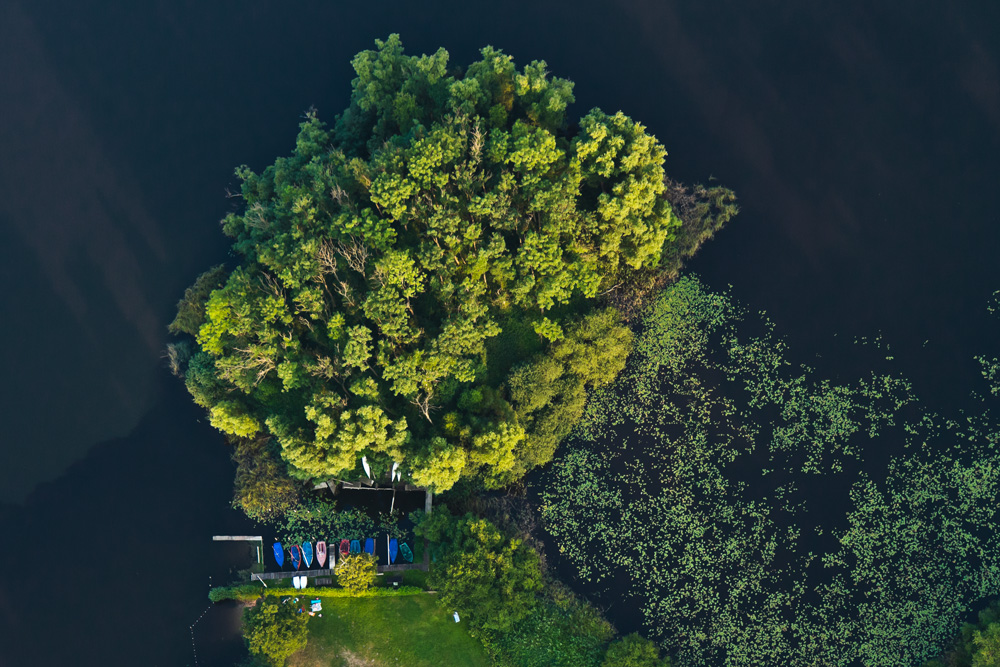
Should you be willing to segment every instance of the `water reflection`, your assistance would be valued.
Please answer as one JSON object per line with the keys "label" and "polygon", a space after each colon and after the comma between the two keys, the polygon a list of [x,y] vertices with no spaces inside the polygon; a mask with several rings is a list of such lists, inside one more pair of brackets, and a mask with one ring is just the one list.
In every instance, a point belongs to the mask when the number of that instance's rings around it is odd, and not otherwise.
{"label": "water reflection", "polygon": [[[39,664],[107,665],[134,664],[138,656],[149,665],[183,665],[190,659],[189,627],[208,605],[209,583],[227,583],[233,569],[249,566],[252,556],[248,545],[212,543],[211,534],[257,534],[258,529],[230,507],[229,479],[234,471],[219,435],[203,423],[181,388],[165,377],[160,401],[130,436],[100,444],[59,479],[38,488],[22,507],[7,508],[0,519],[0,529],[11,547],[0,555],[2,570],[18,576],[5,576],[0,583],[0,614],[4,615],[3,663],[30,659]],[[206,616],[196,629],[206,646],[198,654],[227,653],[225,664],[240,647],[234,636],[237,611],[222,607]]]}

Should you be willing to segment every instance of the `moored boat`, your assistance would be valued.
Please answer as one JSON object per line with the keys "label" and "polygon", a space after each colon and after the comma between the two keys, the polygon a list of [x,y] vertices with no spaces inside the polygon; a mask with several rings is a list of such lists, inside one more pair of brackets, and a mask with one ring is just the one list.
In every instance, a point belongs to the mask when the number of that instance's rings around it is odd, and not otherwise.
{"label": "moored boat", "polygon": [[301,557],[301,553],[300,548],[296,545],[294,545],[289,549],[291,558],[292,564],[297,571],[300,567]]}
{"label": "moored boat", "polygon": [[413,554],[410,548],[407,543],[404,542],[399,544],[399,548],[400,554],[405,562],[409,563],[413,563]]}
{"label": "moored boat", "polygon": [[283,567],[284,559],[284,550],[282,544],[279,542],[275,542],[273,545],[273,554],[276,562],[279,568]]}
{"label": "moored boat", "polygon": [[389,551],[390,563],[395,562],[398,554],[398,543],[396,538],[389,539]]}
{"label": "moored boat", "polygon": [[326,542],[321,540],[316,543],[316,560],[319,567],[322,568],[325,566],[327,557],[327,546]]}
{"label": "moored boat", "polygon": [[308,568],[312,565],[313,557],[313,548],[311,542],[307,542],[302,543],[302,548],[303,558],[306,568]]}
{"label": "moored boat", "polygon": [[371,538],[367,538],[365,542],[364,552],[367,554],[374,554],[375,550],[375,541]]}
{"label": "moored boat", "polygon": [[347,538],[340,540],[340,545],[339,549],[342,557],[347,556],[350,552],[350,542]]}
{"label": "moored boat", "polygon": [[350,540],[350,554],[357,554],[361,552],[361,546],[359,540]]}

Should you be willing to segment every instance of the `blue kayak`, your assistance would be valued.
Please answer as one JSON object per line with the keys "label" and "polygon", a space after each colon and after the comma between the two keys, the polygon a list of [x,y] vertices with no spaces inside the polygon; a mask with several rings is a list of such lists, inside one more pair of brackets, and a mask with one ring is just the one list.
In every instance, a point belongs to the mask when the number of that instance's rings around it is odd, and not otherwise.
{"label": "blue kayak", "polygon": [[280,542],[275,542],[273,545],[273,552],[275,560],[279,568],[283,567],[284,559],[284,551],[282,546]]}
{"label": "blue kayak", "polygon": [[311,566],[313,559],[313,548],[311,542],[306,541],[302,545],[302,549],[303,557],[305,564],[306,568],[309,568]]}
{"label": "blue kayak", "polygon": [[351,540],[350,545],[350,553],[356,554],[361,552],[360,541],[358,540]]}
{"label": "blue kayak", "polygon": [[398,543],[396,538],[389,539],[389,551],[390,563],[395,562],[398,552]]}
{"label": "blue kayak", "polygon": [[294,569],[298,570],[300,566],[301,559],[301,555],[300,548],[294,545],[289,549],[290,553],[291,559]]}
{"label": "blue kayak", "polygon": [[368,537],[365,541],[364,553],[369,554],[374,554],[375,546],[374,539]]}

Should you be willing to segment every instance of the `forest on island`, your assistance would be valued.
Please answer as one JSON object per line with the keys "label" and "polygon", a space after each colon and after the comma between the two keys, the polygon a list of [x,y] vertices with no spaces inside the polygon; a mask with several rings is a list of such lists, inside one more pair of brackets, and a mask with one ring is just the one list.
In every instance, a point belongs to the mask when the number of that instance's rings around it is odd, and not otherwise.
{"label": "forest on island", "polygon": [[223,231],[233,239],[234,267],[218,266],[204,273],[186,293],[170,330],[191,337],[170,347],[171,361],[196,402],[208,410],[211,424],[228,435],[257,444],[239,444],[242,482],[274,485],[275,493],[246,490],[244,508],[263,517],[281,511],[289,495],[280,493],[282,475],[301,480],[360,477],[362,455],[379,475],[399,462],[403,478],[441,492],[467,477],[489,488],[501,488],[548,461],[581,414],[588,391],[611,382],[623,366],[633,339],[615,302],[630,303],[664,276],[678,271],[681,260],[736,211],[733,194],[721,188],[692,194],[674,185],[689,215],[686,226],[668,201],[663,146],[628,116],[593,110],[573,123],[565,115],[573,98],[571,82],[550,76],[541,61],[517,70],[511,58],[489,47],[463,71],[449,65],[446,51],[419,57],[405,55],[397,35],[356,56],[351,106],[328,126],[312,111],[301,125],[293,153],[258,173],[240,166],[240,209],[223,219]]}
{"label": "forest on island", "polygon": [[[573,83],[549,74],[543,61],[523,66],[490,46],[468,67],[453,66],[446,51],[410,57],[394,35],[357,55],[349,108],[331,120],[307,111],[291,153],[259,172],[240,166],[238,204],[221,223],[232,242],[232,261],[203,272],[179,302],[169,363],[233,448],[236,505],[293,543],[320,533],[360,539],[376,530],[401,538],[400,518],[345,511],[310,494],[311,482],[335,480],[386,479],[397,469],[403,481],[444,495],[434,514],[405,518],[435,556],[426,584],[464,618],[492,661],[501,665],[922,665],[995,665],[1000,631],[992,606],[975,625],[961,622],[1000,591],[996,504],[1000,482],[999,431],[985,407],[953,420],[924,405],[877,345],[887,366],[855,381],[832,381],[793,361],[774,325],[680,271],[685,262],[738,212],[733,193],[722,187],[685,186],[666,176],[664,146],[628,115],[594,110],[573,119]],[[247,615],[246,638],[257,659],[280,665],[306,645],[306,623],[263,601]],[[374,583],[374,562],[349,560],[340,581],[344,595],[389,595]],[[606,608],[621,602],[641,611],[643,635],[621,636],[583,592]],[[218,598],[257,599],[256,587],[218,589]],[[982,357],[983,374],[997,395],[998,361]],[[554,563],[573,568],[575,593],[555,577]]]}

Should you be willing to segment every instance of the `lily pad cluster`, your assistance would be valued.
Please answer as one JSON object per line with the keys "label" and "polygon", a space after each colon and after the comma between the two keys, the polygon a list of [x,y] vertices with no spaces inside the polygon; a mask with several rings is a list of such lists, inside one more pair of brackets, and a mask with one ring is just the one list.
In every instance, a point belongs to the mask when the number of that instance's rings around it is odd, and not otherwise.
{"label": "lily pad cluster", "polygon": [[668,288],[646,312],[629,363],[614,383],[598,391],[541,485],[543,522],[588,589],[631,601],[642,609],[648,631],[683,665],[913,665],[934,656],[952,639],[963,614],[982,598],[1000,593],[999,515],[1000,473],[997,430],[985,413],[949,421],[923,406],[906,380],[893,373],[874,373],[850,383],[829,381],[810,368],[789,363],[787,347],[766,317],[747,314],[728,294],[711,292],[695,277],[684,277]]}

